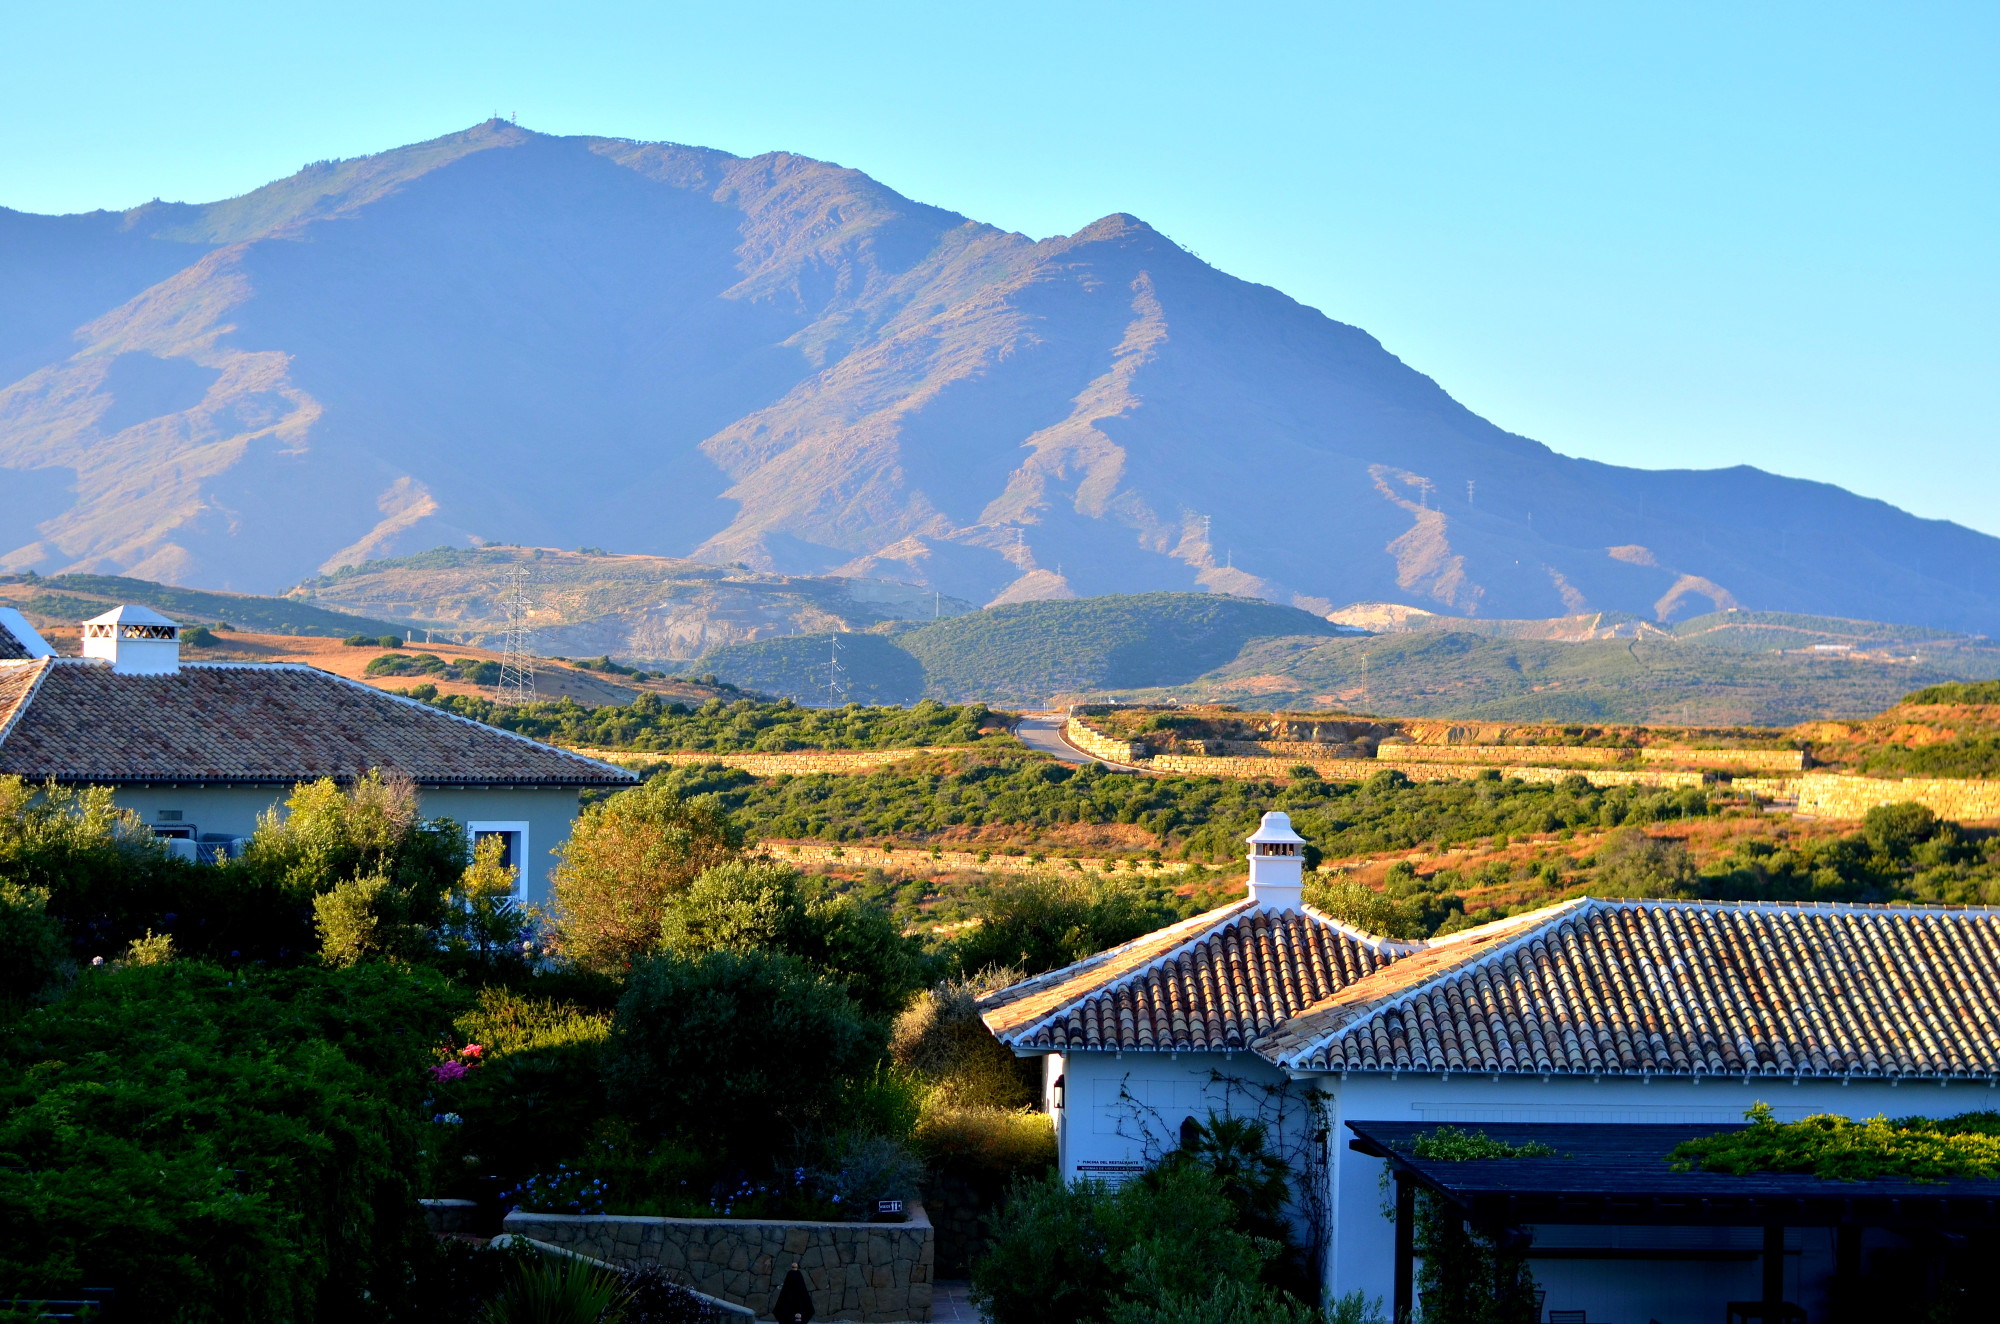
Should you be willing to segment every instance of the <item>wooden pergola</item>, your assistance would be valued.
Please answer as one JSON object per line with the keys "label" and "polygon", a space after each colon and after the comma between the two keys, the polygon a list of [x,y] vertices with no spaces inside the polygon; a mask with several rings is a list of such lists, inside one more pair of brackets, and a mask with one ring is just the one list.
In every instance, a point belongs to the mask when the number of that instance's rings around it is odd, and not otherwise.
{"label": "wooden pergola", "polygon": [[[1731,1126],[1510,1123],[1456,1123],[1509,1144],[1547,1144],[1556,1156],[1460,1161],[1414,1157],[1415,1142],[1449,1123],[1353,1122],[1350,1149],[1388,1161],[1396,1191],[1394,1317],[1405,1324],[1414,1306],[1414,1203],[1418,1190],[1428,1191],[1463,1213],[1469,1224],[1509,1245],[1526,1247],[1535,1225],[1754,1227],[1763,1229],[1763,1252],[1667,1249],[1570,1252],[1567,1257],[1642,1261],[1762,1258],[1762,1299],[1744,1313],[1767,1324],[1804,1319],[1797,1307],[1784,1302],[1784,1234],[1787,1227],[1834,1228],[1836,1282],[1849,1287],[1860,1283],[1862,1232],[1873,1228],[1920,1236],[2000,1228],[2000,1180],[1965,1180],[1931,1184],[1896,1181],[1838,1182],[1806,1174],[1674,1172],[1667,1156],[1682,1141],[1740,1128]],[[1836,1320],[1859,1320],[1857,1293],[1836,1290]]]}

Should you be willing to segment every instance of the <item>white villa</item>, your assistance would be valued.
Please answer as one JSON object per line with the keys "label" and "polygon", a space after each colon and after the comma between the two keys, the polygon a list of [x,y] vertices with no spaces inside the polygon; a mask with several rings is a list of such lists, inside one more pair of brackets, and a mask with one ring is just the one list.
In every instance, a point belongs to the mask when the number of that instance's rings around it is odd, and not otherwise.
{"label": "white villa", "polygon": [[1120,1180],[1176,1145],[1184,1121],[1213,1111],[1266,1117],[1294,1170],[1297,1216],[1317,1247],[1327,1290],[1409,1303],[1409,1254],[1385,1210],[1385,1158],[1420,1125],[1473,1124],[1499,1137],[1553,1137],[1576,1161],[1535,1160],[1510,1188],[1493,1172],[1513,1164],[1395,1164],[1395,1188],[1470,1183],[1451,1192],[1471,1218],[1531,1235],[1529,1262],[1552,1310],[1583,1310],[1588,1320],[1715,1324],[1728,1304],[1771,1304],[1769,1318],[1826,1319],[1842,1276],[1858,1274],[1862,1256],[1905,1245],[1910,1228],[1974,1216],[1937,1202],[1964,1195],[1993,1220],[2000,1182],[1826,1192],[1817,1178],[1670,1174],[1662,1156],[1672,1142],[1740,1122],[1753,1103],[1768,1102],[1782,1121],[1819,1113],[1945,1116],[2000,1106],[2000,911],[1994,908],[1578,900],[1427,942],[1393,942],[1359,932],[1302,904],[1300,839],[1283,813],[1269,813],[1252,837],[1247,898],[989,996],[981,1005],[990,1030],[1018,1055],[1040,1055],[1064,1175]]}
{"label": "white villa", "polygon": [[83,657],[60,657],[18,612],[0,609],[0,772],[40,782],[111,787],[117,802],[194,859],[232,851],[253,832],[259,815],[285,801],[295,783],[329,777],[348,783],[374,768],[415,782],[425,814],[454,819],[476,836],[499,836],[506,862],[519,870],[521,900],[545,900],[554,849],[568,839],[582,790],[629,786],[639,779],[631,772],[302,665],[181,661],[178,625],[146,607],[122,606],[83,624]]}

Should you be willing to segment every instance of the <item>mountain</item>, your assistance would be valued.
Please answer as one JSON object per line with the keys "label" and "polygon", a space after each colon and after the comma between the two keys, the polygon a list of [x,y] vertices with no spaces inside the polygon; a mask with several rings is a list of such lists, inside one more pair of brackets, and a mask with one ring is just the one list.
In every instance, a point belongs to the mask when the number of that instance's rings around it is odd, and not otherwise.
{"label": "mountain", "polygon": [[901,196],[856,171],[780,152],[748,159],[674,144],[540,135],[492,120],[459,134],[351,161],[322,162],[235,200],[73,216],[0,215],[0,570],[124,574],[189,586],[272,592],[341,567],[445,545],[601,546],[791,576],[893,579],[980,604],[1150,591],[1223,591],[1326,612],[1347,601],[1406,601],[1457,618],[1536,618],[1610,611],[1659,622],[1736,606],[1993,632],[2000,624],[2000,540],[1822,485],[1749,469],[1639,471],[1568,458],[1479,418],[1359,329],[1206,265],[1136,218],[1120,214],[1039,242]]}
{"label": "mountain", "polygon": [[[549,549],[490,546],[476,549],[440,548],[406,557],[375,560],[310,579],[292,591],[292,599],[350,612],[368,613],[468,643],[497,643],[508,627],[510,574],[523,571],[530,651],[552,657],[611,657],[645,667],[671,667],[727,645],[830,631],[860,631],[888,621],[952,616],[972,610],[971,604],[906,584],[868,579],[782,576],[682,559]],[[814,657],[824,658],[828,649],[822,641]]]}

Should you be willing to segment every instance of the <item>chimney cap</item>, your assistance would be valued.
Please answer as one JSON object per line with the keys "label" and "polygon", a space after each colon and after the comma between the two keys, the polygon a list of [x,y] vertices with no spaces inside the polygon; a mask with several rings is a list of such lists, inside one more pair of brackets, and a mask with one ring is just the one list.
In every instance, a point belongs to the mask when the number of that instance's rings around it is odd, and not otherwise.
{"label": "chimney cap", "polygon": [[176,622],[143,605],[123,604],[88,620],[85,624],[104,624],[178,627]]}
{"label": "chimney cap", "polygon": [[1305,839],[1293,830],[1288,813],[1281,811],[1271,811],[1263,814],[1258,828],[1245,841],[1252,844],[1294,843],[1305,844]]}

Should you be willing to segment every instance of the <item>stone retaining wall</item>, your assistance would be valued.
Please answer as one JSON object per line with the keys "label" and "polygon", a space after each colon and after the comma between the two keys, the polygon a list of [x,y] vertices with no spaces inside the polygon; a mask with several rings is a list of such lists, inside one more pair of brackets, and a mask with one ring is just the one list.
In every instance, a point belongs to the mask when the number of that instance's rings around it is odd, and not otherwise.
{"label": "stone retaining wall", "polygon": [[[1286,779],[1293,767],[1308,763],[1325,780],[1358,781],[1392,769],[1418,782],[1463,779],[1490,768],[1473,764],[1410,763],[1363,759],[1330,759],[1316,760],[1164,755],[1145,760],[1138,765],[1149,770],[1191,776]],[[1708,778],[1702,772],[1655,769],[1630,770],[1517,766],[1491,767],[1504,777],[1539,783],[1556,783],[1570,776],[1581,776],[1597,787],[1634,784],[1667,787],[1702,786]]]}
{"label": "stone retaining wall", "polygon": [[1134,763],[1146,757],[1148,750],[1144,742],[1119,740],[1100,733],[1077,717],[1071,716],[1065,724],[1064,733],[1065,739],[1076,748],[1099,759],[1119,763]]}
{"label": "stone retaining wall", "polygon": [[1942,817],[1957,822],[2000,820],[2000,780],[1919,778],[1889,779],[1827,773],[1807,773],[1797,781],[1799,813],[1842,819],[1861,819],[1869,809],[1886,804],[1912,801],[1923,804]]}
{"label": "stone retaining wall", "polygon": [[894,749],[853,751],[804,751],[785,753],[740,753],[611,751],[578,747],[573,751],[585,756],[615,762],[673,766],[708,763],[719,763],[763,777],[784,774],[800,775],[817,773],[854,774],[871,772],[920,755],[959,752],[969,747],[911,747]]}
{"label": "stone retaining wall", "polygon": [[505,1219],[505,1231],[619,1265],[658,1264],[698,1291],[749,1307],[768,1318],[786,1271],[796,1262],[809,1283],[818,1318],[883,1323],[930,1320],[933,1302],[934,1232],[920,1205],[913,1205],[910,1221],[902,1224],[837,1223],[512,1213]]}

